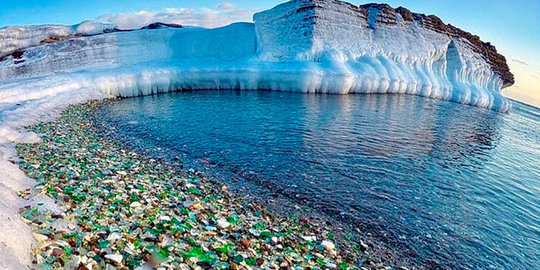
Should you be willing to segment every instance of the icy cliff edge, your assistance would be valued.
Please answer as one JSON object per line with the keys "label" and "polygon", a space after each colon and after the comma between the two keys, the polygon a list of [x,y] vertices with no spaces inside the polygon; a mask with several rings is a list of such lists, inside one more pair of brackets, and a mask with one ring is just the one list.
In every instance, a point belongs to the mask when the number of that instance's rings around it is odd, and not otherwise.
{"label": "icy cliff edge", "polygon": [[309,62],[341,78],[341,85],[332,85],[333,92],[346,93],[405,93],[441,99],[503,111],[508,111],[510,104],[499,92],[503,88],[512,85],[514,81],[504,58],[491,44],[482,42],[478,37],[450,25],[446,25],[436,16],[413,13],[402,7],[396,9],[384,4],[369,4],[357,6],[344,2],[332,0],[295,0],[280,5],[270,10],[259,13],[254,16],[257,39],[257,52],[260,59],[266,61],[286,62],[302,61]]}
{"label": "icy cliff edge", "polygon": [[437,17],[413,13],[402,7],[395,9],[387,5],[373,4],[358,6],[335,0],[294,0],[254,15],[255,24],[243,23],[216,29],[170,27],[166,24],[131,31],[119,30],[113,25],[89,21],[73,26],[44,26],[0,29],[0,34],[4,37],[0,47],[0,80],[9,82],[43,76],[54,76],[75,73],[89,82],[85,85],[102,93],[117,96],[133,96],[180,89],[265,89],[269,90],[347,94],[352,93],[404,93],[452,101],[506,112],[511,105],[500,93],[501,89],[514,83],[504,58],[491,44],[482,42],[478,37],[441,22]]}

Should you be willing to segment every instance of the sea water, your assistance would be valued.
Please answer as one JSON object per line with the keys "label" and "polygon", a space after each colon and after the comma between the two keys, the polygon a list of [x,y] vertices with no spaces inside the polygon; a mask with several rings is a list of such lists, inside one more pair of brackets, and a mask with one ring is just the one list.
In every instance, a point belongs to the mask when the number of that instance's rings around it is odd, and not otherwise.
{"label": "sea water", "polygon": [[504,114],[470,106],[406,95],[325,95],[256,91],[193,91],[125,99],[105,103],[94,115],[98,125],[114,130],[114,137],[129,147],[147,150],[151,155],[173,157],[190,167],[195,167],[209,174],[258,185],[270,193],[278,193],[333,218],[338,222],[349,222],[397,249],[413,263],[424,267],[498,269],[540,269],[540,109],[514,102],[511,113]]}

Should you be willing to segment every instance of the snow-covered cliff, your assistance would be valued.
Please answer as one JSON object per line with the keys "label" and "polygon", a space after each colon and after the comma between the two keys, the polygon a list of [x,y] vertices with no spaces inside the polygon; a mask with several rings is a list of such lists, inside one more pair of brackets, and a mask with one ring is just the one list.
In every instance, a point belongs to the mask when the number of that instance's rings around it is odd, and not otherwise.
{"label": "snow-covered cliff", "polygon": [[367,5],[358,7],[344,2],[329,0],[294,0],[255,15],[255,24],[237,24],[218,29],[187,28],[117,32],[114,26],[86,22],[72,27],[50,26],[23,28],[4,28],[1,32],[3,41],[0,53],[4,57],[0,64],[0,80],[10,81],[39,76],[47,76],[74,72],[90,80],[87,85],[107,94],[127,96],[186,88],[194,89],[213,88],[267,89],[287,91],[341,93],[404,93],[442,99],[504,111],[508,110],[509,104],[499,93],[502,87],[512,83],[501,74],[466,36],[454,35],[433,26],[434,18],[411,13],[402,8],[395,10],[385,5]]}
{"label": "snow-covered cliff", "polygon": [[49,26],[22,28],[5,28],[0,31],[3,41],[0,45],[0,80],[9,82],[40,76],[62,75],[63,80],[71,72],[89,81],[85,86],[106,94],[129,96],[186,88],[193,89],[212,88],[266,89],[286,91],[340,93],[406,93],[441,99],[503,111],[507,111],[511,105],[499,94],[502,87],[513,84],[513,78],[504,60],[491,45],[480,41],[477,37],[441,22],[437,17],[413,13],[403,8],[394,9],[386,5],[373,4],[358,6],[335,0],[294,0],[255,15],[253,23],[234,24],[220,29],[182,28],[147,29],[135,31],[120,31],[113,25],[86,22],[71,27]]}
{"label": "snow-covered cliff", "polygon": [[[259,59],[278,62],[291,61],[301,61],[312,63],[324,71],[324,79],[315,87],[315,91],[346,93],[406,93],[447,100],[503,111],[509,110],[509,104],[500,94],[501,87],[513,84],[513,78],[504,60],[491,45],[479,41],[475,36],[443,23],[436,17],[413,13],[404,8],[395,9],[383,4],[371,4],[360,6],[355,6],[345,2],[322,0],[298,0],[285,3],[273,9],[256,14],[254,18],[258,41],[257,43]],[[502,58],[502,67],[492,64]],[[329,84],[329,78],[334,78],[334,83]],[[314,74],[313,81],[320,79]]]}

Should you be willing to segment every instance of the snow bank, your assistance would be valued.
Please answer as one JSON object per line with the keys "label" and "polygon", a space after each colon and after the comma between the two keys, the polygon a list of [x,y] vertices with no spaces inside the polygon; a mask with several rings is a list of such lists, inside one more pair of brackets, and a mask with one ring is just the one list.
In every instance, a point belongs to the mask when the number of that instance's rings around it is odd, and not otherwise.
{"label": "snow bank", "polygon": [[31,143],[39,141],[39,137],[33,133],[25,131],[23,127],[43,121],[51,120],[70,104],[81,103],[91,99],[104,98],[98,92],[84,89],[83,82],[76,83],[76,79],[63,80],[59,78],[41,78],[28,80],[20,83],[14,83],[0,84],[0,269],[28,269],[31,264],[31,246],[33,242],[32,231],[23,221],[18,214],[19,208],[29,205],[34,205],[38,202],[46,202],[45,197],[37,198],[35,202],[24,201],[17,196],[18,192],[31,188],[35,185],[34,181],[28,178],[16,165],[17,157],[14,147],[14,143],[26,142]]}
{"label": "snow bank", "polygon": [[[84,36],[27,48],[20,54],[7,56],[0,63],[0,80],[9,82],[23,79],[72,73],[97,82],[93,88],[105,94],[116,96],[132,96],[179,89],[221,89],[228,88],[252,90],[259,89],[316,93],[402,93],[446,100],[487,108],[503,112],[509,110],[511,104],[499,93],[505,83],[474,45],[468,39],[432,30],[418,21],[408,21],[395,12],[392,24],[383,15],[385,11],[372,7],[364,9],[342,2],[327,0],[296,0],[254,15],[255,24],[239,23],[216,29],[193,28],[145,30]],[[72,27],[72,32],[92,34],[113,31],[115,26],[88,21]],[[53,35],[35,30],[29,39],[25,34],[24,40],[38,40],[46,36],[56,36],[60,30],[48,26]]]}
{"label": "snow bank", "polygon": [[0,226],[1,230],[0,237],[0,269],[26,269],[31,261],[31,256],[30,247],[32,243],[32,238],[31,229],[23,222],[18,213],[18,208],[23,206],[21,201],[17,195],[17,191],[24,190],[31,186],[32,180],[27,178],[22,171],[19,170],[17,166],[4,159],[0,159]]}
{"label": "snow bank", "polygon": [[[300,62],[323,71],[323,81],[313,85],[310,92],[355,93],[402,93],[446,100],[482,107],[504,112],[510,108],[510,104],[500,93],[504,81],[493,71],[492,67],[467,39],[428,29],[418,21],[407,21],[392,9],[383,5],[366,8],[357,7],[344,2],[312,0],[314,1],[291,1],[255,15],[258,52],[259,58],[266,61],[287,62]],[[315,71],[311,82],[320,78]],[[327,78],[334,78],[338,81],[332,82]]]}
{"label": "snow bank", "polygon": [[74,31],[77,35],[96,35],[104,33],[108,33],[112,32],[116,30],[116,25],[109,23],[98,22],[90,20],[88,20],[73,26],[72,27]]}
{"label": "snow bank", "polygon": [[11,26],[0,28],[0,59],[15,52],[23,50],[27,48],[37,46],[43,44],[56,42],[68,39],[73,37],[93,35],[112,32],[116,30],[116,26],[110,23],[104,23],[93,21],[85,21],[79,24],[71,26],[59,25],[18,26]]}
{"label": "snow bank", "polygon": [[185,89],[230,89],[291,91],[311,93],[403,93],[447,100],[506,112],[511,106],[499,93],[505,83],[468,39],[428,29],[422,24],[396,14],[393,23],[384,23],[389,15],[378,9],[364,9],[342,2],[330,0],[300,0],[288,2],[254,16],[255,23],[238,23],[215,29],[191,28],[169,28],[124,32],[114,31],[115,26],[87,21],[75,26],[46,26],[9,27],[0,29],[0,93],[0,193],[0,268],[18,269],[29,263],[31,236],[16,212],[21,203],[16,196],[17,192],[30,186],[30,182],[9,160],[16,160],[14,144],[20,142],[34,142],[40,139],[36,135],[25,131],[23,127],[55,118],[67,105],[116,96],[129,97]]}

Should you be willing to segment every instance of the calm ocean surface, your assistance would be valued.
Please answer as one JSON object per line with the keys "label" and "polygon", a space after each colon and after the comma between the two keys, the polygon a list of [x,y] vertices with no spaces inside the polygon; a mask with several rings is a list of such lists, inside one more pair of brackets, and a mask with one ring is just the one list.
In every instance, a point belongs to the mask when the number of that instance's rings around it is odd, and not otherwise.
{"label": "calm ocean surface", "polygon": [[114,137],[129,147],[164,153],[169,157],[178,157],[187,165],[220,177],[232,178],[275,186],[285,196],[301,198],[306,205],[340,221],[349,222],[378,237],[390,246],[397,247],[416,264],[425,267],[476,269],[540,269],[540,110],[517,103],[508,115],[469,106],[404,95],[320,95],[272,92],[193,91],[119,100],[104,104],[94,115],[96,122],[114,131]]}

